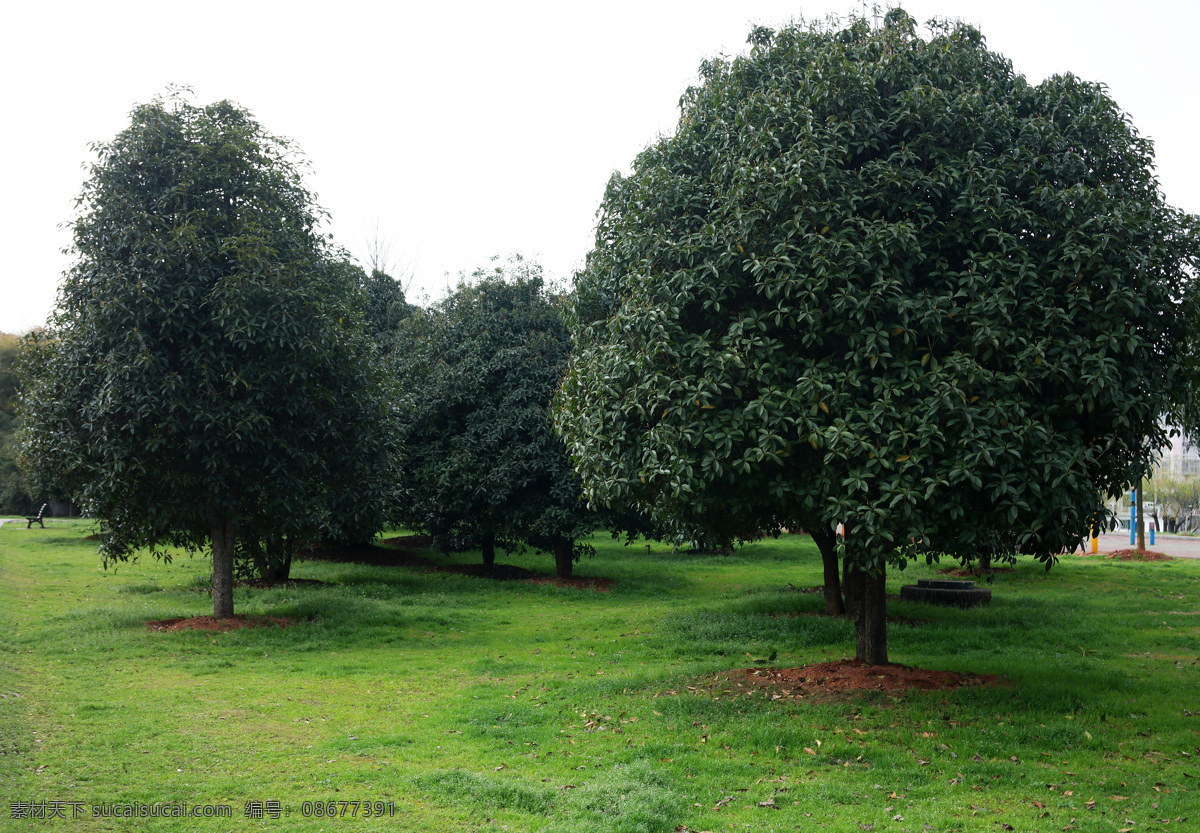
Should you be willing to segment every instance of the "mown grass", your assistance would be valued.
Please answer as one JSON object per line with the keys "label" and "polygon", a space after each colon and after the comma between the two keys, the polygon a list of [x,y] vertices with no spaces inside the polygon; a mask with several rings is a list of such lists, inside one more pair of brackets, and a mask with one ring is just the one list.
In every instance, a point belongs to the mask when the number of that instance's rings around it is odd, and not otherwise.
{"label": "mown grass", "polygon": [[[149,559],[104,572],[83,522],[54,521],[48,530],[0,527],[0,829],[144,830],[667,831],[1052,830],[1188,829],[1200,815],[1200,561],[1138,564],[1069,557],[1049,573],[1027,561],[996,577],[992,606],[965,612],[889,601],[891,657],[909,665],[1005,676],[1008,685],[893,697],[877,693],[836,702],[778,699],[711,684],[711,676],[777,650],[781,668],[852,655],[854,634],[848,622],[801,614],[821,609],[821,596],[795,592],[820,583],[820,560],[807,538],[790,537],[756,543],[729,557],[674,553],[663,545],[625,547],[602,536],[578,573],[615,579],[610,593],[348,564],[301,562],[293,573],[326,585],[235,592],[238,613],[288,617],[296,626],[217,633],[147,631],[146,620],[212,613],[202,586],[209,563],[180,554],[170,566]],[[230,819],[92,819],[92,808],[107,802],[226,804]],[[303,816],[305,801],[392,801],[383,818]],[[14,819],[13,811],[51,801],[76,802],[86,817],[63,821]],[[278,801],[286,817],[246,818],[247,801]],[[915,565],[889,581],[890,593],[933,570]],[[550,571],[549,557],[526,556],[515,563]]]}

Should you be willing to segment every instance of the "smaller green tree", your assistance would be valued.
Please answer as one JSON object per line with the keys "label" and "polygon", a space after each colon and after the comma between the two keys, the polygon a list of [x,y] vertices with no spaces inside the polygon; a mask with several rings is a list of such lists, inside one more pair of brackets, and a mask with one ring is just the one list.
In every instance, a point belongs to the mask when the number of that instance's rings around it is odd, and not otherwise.
{"label": "smaller green tree", "polygon": [[369,273],[358,267],[353,267],[357,273],[357,282],[365,298],[365,321],[369,333],[379,346],[384,355],[389,352],[394,341],[394,336],[402,321],[412,315],[416,308],[407,302],[403,286],[401,282],[379,269],[372,269]]}
{"label": "smaller green tree", "polygon": [[596,527],[599,519],[580,500],[581,489],[561,442],[552,432],[546,409],[566,365],[570,342],[560,314],[561,300],[545,290],[540,265],[517,257],[488,270],[477,270],[444,301],[401,322],[392,354],[392,364],[402,396],[405,498],[401,521],[429,533],[447,550],[481,546],[485,564],[494,563],[496,545],[511,550],[526,546],[554,554],[558,576],[570,576],[573,564],[586,549],[578,540]]}
{"label": "smaller green tree", "polygon": [[310,538],[368,536],[381,527],[398,480],[390,392],[362,322],[363,298],[352,278],[316,228],[319,214],[303,184],[291,144],[266,132],[248,112],[226,101],[200,107],[180,92],[134,109],[130,125],[110,143],[100,144],[73,229],[77,261],[66,276],[48,329],[29,338],[22,368],[23,460],[36,483],[65,490],[93,513],[107,533],[103,549],[106,562],[127,559],[137,548],[169,545],[212,550],[214,615],[232,616],[234,563],[240,546],[244,553]]}

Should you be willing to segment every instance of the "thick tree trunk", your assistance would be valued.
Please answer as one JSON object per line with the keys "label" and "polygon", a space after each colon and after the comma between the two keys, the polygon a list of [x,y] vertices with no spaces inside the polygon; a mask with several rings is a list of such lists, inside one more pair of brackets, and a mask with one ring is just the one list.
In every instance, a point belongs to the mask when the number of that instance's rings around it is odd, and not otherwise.
{"label": "thick tree trunk", "polygon": [[573,567],[574,555],[570,540],[560,539],[554,543],[554,553],[556,569],[556,574],[558,578],[570,578],[573,573]]}
{"label": "thick tree trunk", "polygon": [[978,569],[980,573],[987,573],[991,568],[991,554],[985,553],[980,555]]}
{"label": "thick tree trunk", "polygon": [[[843,586],[845,597],[845,613],[857,622],[863,604],[865,589],[865,574],[852,561],[849,557],[849,545],[844,547],[844,565]],[[843,522],[843,539],[849,533],[849,524]]]}
{"label": "thick tree trunk", "polygon": [[859,571],[863,578],[863,594],[861,604],[856,613],[855,621],[856,631],[856,658],[868,665],[884,664],[888,662],[886,627],[886,565],[880,565],[876,571]]}
{"label": "thick tree trunk", "polygon": [[844,564],[843,587],[845,604],[844,604],[846,615],[851,618],[857,620],[863,602],[865,583],[865,573],[847,560]]}
{"label": "thick tree trunk", "polygon": [[211,518],[211,540],[214,571],[212,589],[214,605],[214,616],[219,619],[232,617],[234,613],[233,590],[233,571],[236,546],[236,525],[232,517],[223,516]]}
{"label": "thick tree trunk", "polygon": [[488,567],[494,566],[495,562],[495,534],[492,532],[487,532],[483,534],[481,545],[482,560],[484,565]]}
{"label": "thick tree trunk", "polygon": [[829,526],[820,526],[810,531],[810,535],[821,553],[824,572],[824,595],[827,616],[843,616],[846,611],[842,596],[842,591],[839,573],[839,565],[836,548],[836,534]]}

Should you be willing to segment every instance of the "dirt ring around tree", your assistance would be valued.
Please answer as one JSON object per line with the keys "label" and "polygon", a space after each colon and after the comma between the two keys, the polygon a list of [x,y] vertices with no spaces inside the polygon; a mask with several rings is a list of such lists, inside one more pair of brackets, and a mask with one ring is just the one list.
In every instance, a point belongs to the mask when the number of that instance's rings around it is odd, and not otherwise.
{"label": "dirt ring around tree", "polygon": [[763,667],[735,669],[718,675],[712,687],[730,691],[730,685],[740,689],[739,693],[757,689],[786,698],[824,700],[848,699],[865,692],[905,693],[911,691],[947,691],[974,686],[1002,686],[1011,684],[1006,677],[916,668],[896,663],[869,666],[857,660],[839,660],[792,668]]}
{"label": "dirt ring around tree", "polygon": [[191,630],[215,632],[226,632],[238,629],[258,627],[290,627],[296,623],[280,617],[258,616],[237,616],[221,619],[211,616],[198,616],[196,617],[184,617],[146,622],[147,630],[156,632],[163,631],[180,631]]}
{"label": "dirt ring around tree", "polygon": [[1103,555],[1104,558],[1109,560],[1155,562],[1176,560],[1171,556],[1160,552],[1134,549],[1122,549],[1113,551]]}

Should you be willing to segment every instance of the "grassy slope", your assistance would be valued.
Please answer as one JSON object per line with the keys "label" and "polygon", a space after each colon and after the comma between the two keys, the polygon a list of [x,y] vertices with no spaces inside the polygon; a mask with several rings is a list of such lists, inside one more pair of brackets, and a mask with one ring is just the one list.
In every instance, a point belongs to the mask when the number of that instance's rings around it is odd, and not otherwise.
{"label": "grassy slope", "polygon": [[[202,585],[207,562],[182,556],[169,566],[149,559],[104,573],[82,523],[46,529],[0,528],[0,736],[1,829],[31,829],[9,817],[13,801],[125,802],[226,803],[235,815],[229,820],[78,819],[71,830],[541,830],[554,831],[795,830],[1001,830],[1119,830],[1200,820],[1200,715],[1200,632],[1200,561],[1133,565],[1070,557],[1048,574],[1029,562],[996,579],[993,605],[971,612],[891,602],[890,613],[924,622],[890,627],[891,659],[911,665],[1006,675],[1011,686],[826,704],[709,690],[705,676],[777,650],[779,667],[852,655],[852,628],[843,621],[783,614],[818,610],[822,598],[791,590],[820,582],[820,560],[806,538],[761,542],[730,558],[673,554],[664,546],[626,548],[600,538],[598,556],[579,565],[579,573],[617,579],[610,594],[385,568],[304,562],[294,575],[329,582],[328,587],[237,591],[238,612],[291,617],[299,626],[227,633],[150,633],[144,620],[212,613]],[[303,818],[303,801],[394,801],[395,818]],[[277,800],[292,811],[285,821],[245,819],[249,800]],[[889,592],[932,571],[914,566],[889,582]],[[516,563],[549,571],[550,558],[529,555]]]}

